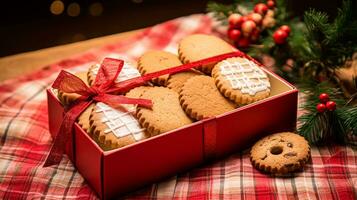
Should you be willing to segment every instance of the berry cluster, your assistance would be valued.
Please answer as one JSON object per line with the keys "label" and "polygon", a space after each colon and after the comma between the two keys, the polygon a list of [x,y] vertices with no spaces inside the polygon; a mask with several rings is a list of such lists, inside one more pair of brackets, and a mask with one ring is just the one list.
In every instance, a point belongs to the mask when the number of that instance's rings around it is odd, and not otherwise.
{"label": "berry cluster", "polygon": [[284,25],[280,27],[274,32],[273,37],[274,40],[276,44],[284,44],[286,43],[286,39],[287,39],[291,31],[290,27],[286,25]]}
{"label": "berry cluster", "polygon": [[264,29],[273,27],[275,25],[274,12],[273,10],[275,6],[275,1],[271,0],[268,0],[266,4],[262,3],[259,3],[255,5],[253,12],[243,16],[237,13],[233,13],[228,17],[229,27],[227,34],[230,40],[234,42],[236,46],[243,48],[247,47],[252,43],[257,42],[260,36],[261,31]]}
{"label": "berry cluster", "polygon": [[319,96],[319,99],[321,103],[317,104],[316,108],[319,113],[322,113],[326,111],[326,110],[333,111],[336,109],[336,103],[334,101],[330,101],[329,96],[329,95],[325,93],[321,93]]}

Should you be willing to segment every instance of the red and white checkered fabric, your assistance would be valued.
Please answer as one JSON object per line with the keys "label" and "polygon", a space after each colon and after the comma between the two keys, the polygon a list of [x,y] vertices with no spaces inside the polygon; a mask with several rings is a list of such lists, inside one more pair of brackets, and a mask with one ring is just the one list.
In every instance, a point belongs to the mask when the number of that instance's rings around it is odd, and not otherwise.
{"label": "red and white checkered fabric", "polygon": [[[146,29],[141,33],[127,40],[89,51],[81,55],[72,57],[48,66],[34,74],[11,80],[6,81],[0,85],[0,199],[97,199],[96,195],[66,156],[62,160],[60,165],[46,168],[41,168],[52,142],[48,129],[46,94],[45,90],[52,84],[60,69],[65,68],[75,71],[84,69],[92,62],[100,61],[104,57],[108,55],[124,58],[128,60],[135,60],[145,51],[149,49],[163,49],[176,52],[176,46],[179,39],[186,35],[194,33],[211,33],[212,21],[206,15],[194,15],[180,18]],[[197,168],[185,173],[178,174],[165,181],[150,186],[126,196],[126,198],[140,198],[177,199],[182,198],[205,199],[326,199],[352,199],[357,198],[357,149],[349,146],[312,147],[312,161],[307,165],[306,169],[294,178],[274,178],[261,173],[252,167],[249,158],[249,151],[237,153],[220,161]]]}

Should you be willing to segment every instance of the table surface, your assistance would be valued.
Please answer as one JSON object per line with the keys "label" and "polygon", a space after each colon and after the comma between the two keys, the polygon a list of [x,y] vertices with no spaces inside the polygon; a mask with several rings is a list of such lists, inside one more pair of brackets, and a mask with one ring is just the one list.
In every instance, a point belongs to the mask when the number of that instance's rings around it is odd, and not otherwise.
{"label": "table surface", "polygon": [[2,73],[0,73],[0,83],[7,79],[14,78],[26,74],[30,73],[47,65],[63,59],[72,55],[78,54],[92,48],[99,47],[103,46],[110,43],[125,40],[135,34],[141,31],[139,30],[135,30],[133,31],[125,32],[107,36],[92,39],[74,43],[34,51],[13,55],[0,58],[0,68]]}

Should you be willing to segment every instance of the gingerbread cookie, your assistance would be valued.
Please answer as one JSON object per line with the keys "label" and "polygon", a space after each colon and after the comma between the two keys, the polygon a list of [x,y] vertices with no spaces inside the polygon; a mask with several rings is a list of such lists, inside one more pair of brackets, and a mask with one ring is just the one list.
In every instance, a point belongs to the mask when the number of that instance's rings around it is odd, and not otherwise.
{"label": "gingerbread cookie", "polygon": [[[129,62],[124,62],[124,63],[123,67],[116,80],[115,81],[116,83],[127,80],[133,78],[141,76],[141,75],[137,69],[136,69],[135,65]],[[97,74],[100,67],[100,64],[95,64],[90,67],[88,71],[88,79],[89,85],[92,85],[94,82]]]}
{"label": "gingerbread cookie", "polygon": [[[60,101],[63,104],[61,105],[67,106],[69,105],[79,98],[81,95],[74,93],[66,93],[59,90],[58,89],[58,94],[57,96]],[[88,85],[87,72],[78,72],[74,74],[75,76],[79,77],[82,81]]]}
{"label": "gingerbread cookie", "polygon": [[92,134],[90,123],[90,115],[92,114],[92,110],[93,110],[94,105],[93,103],[87,107],[86,110],[83,111],[79,117],[78,116],[77,122],[82,128],[85,131],[90,135]]}
{"label": "gingerbread cookie", "polygon": [[195,76],[186,81],[179,94],[180,102],[183,108],[188,115],[195,119],[199,120],[219,115],[224,113],[235,109],[236,105],[232,102],[225,98],[218,90],[214,82],[213,78],[203,75]]}
{"label": "gingerbread cookie", "polygon": [[304,165],[308,162],[310,155],[310,148],[308,143],[305,138],[301,136],[294,133],[288,132],[281,132],[283,133],[278,133],[267,136],[257,142],[252,148],[250,153],[252,163],[256,168],[266,172],[271,173],[278,175],[281,175],[303,169]]}
{"label": "gingerbread cookie", "polygon": [[93,133],[93,137],[96,142],[105,150],[113,149],[125,146],[147,138],[150,136],[140,125],[134,115],[136,111],[134,107],[130,106],[119,105],[114,108],[104,103],[98,102],[94,107],[92,113],[90,117],[90,122]]}
{"label": "gingerbread cookie", "polygon": [[[195,61],[226,53],[232,52],[233,50],[232,46],[221,39],[212,35],[199,34],[195,34],[186,37],[182,39],[179,43],[178,51],[181,61],[185,63],[189,63]],[[216,64],[214,63],[198,67],[198,69],[208,74],[210,74],[213,67]]]}
{"label": "gingerbread cookie", "polygon": [[150,109],[142,107],[137,107],[137,116],[141,125],[146,128],[151,135],[152,136],[160,134],[186,125],[192,123],[192,121],[181,108],[178,97],[178,94],[172,90],[162,87],[151,87],[146,90],[141,96],[140,98],[152,100],[154,106]]}
{"label": "gingerbread cookie", "polygon": [[[178,57],[174,54],[168,52],[162,51],[149,51],[145,53],[139,58],[138,64],[138,68],[141,74],[145,75],[145,74],[158,71],[169,68],[177,66],[182,65],[182,64]],[[158,85],[165,86],[167,85],[167,82],[169,78],[169,75],[164,75],[157,78],[152,79],[152,82]]]}
{"label": "gingerbread cookie", "polygon": [[212,75],[218,88],[223,95],[230,99],[238,104],[246,104],[254,102],[265,98],[270,95],[270,84],[269,79],[266,73],[258,66],[253,62],[245,58],[236,57],[232,58],[229,58],[218,63],[217,63],[212,71]]}
{"label": "gingerbread cookie", "polygon": [[179,92],[183,86],[184,83],[190,78],[194,76],[201,75],[202,75],[202,73],[196,70],[192,69],[192,70],[182,72],[171,75],[168,81],[167,87],[179,93]]}

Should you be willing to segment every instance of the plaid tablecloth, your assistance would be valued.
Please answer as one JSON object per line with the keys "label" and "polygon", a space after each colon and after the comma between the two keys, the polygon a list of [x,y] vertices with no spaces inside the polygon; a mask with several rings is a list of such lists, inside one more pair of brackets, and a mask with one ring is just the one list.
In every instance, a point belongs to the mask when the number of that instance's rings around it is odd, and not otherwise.
{"label": "plaid tablecloth", "polygon": [[[106,56],[118,57],[130,60],[135,60],[145,51],[149,49],[163,49],[169,51],[176,52],[176,46],[179,39],[186,35],[194,33],[211,33],[212,21],[206,15],[194,15],[169,21],[147,29],[130,39],[87,52],[45,67],[44,69],[30,75],[7,81],[0,85],[0,199],[97,199],[97,196],[66,156],[57,167],[41,168],[52,142],[48,129],[47,106],[45,89],[50,86],[60,69],[65,68],[75,71],[84,69],[93,62],[99,61]],[[171,198],[216,199],[341,199],[352,199],[357,198],[357,149],[349,146],[312,147],[312,159],[303,172],[299,173],[293,178],[274,178],[261,173],[252,167],[249,158],[249,151],[240,152],[219,161],[172,177],[162,182],[151,185],[136,192],[129,194],[124,198],[151,198],[166,199]]]}

